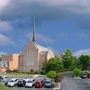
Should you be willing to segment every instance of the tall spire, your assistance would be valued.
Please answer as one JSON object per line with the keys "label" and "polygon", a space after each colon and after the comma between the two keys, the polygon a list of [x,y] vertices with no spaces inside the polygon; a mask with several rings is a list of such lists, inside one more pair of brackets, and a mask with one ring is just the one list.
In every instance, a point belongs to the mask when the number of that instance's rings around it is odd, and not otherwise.
{"label": "tall spire", "polygon": [[33,26],[33,33],[32,40],[34,44],[36,41],[35,29],[35,17],[34,15]]}

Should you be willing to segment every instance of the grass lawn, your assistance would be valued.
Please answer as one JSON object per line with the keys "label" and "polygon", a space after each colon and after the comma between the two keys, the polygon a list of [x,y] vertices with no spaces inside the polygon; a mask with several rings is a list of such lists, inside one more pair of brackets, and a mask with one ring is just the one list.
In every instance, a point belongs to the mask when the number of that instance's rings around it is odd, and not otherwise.
{"label": "grass lawn", "polygon": [[0,74],[0,76],[4,76],[11,77],[18,77],[16,78],[21,77],[30,77],[34,75],[32,74],[20,73],[9,73],[5,74]]}
{"label": "grass lawn", "polygon": [[0,85],[0,90],[9,90],[11,89],[3,85]]}

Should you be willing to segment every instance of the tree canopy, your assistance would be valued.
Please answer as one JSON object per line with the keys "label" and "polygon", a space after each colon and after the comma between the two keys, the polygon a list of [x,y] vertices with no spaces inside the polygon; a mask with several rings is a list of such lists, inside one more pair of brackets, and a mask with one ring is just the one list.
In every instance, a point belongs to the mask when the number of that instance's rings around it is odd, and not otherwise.
{"label": "tree canopy", "polygon": [[50,71],[54,71],[58,72],[62,71],[64,67],[62,61],[63,60],[61,60],[57,57],[53,57],[55,58],[51,58],[48,62],[43,65],[45,65],[44,67],[48,73]]}
{"label": "tree canopy", "polygon": [[72,51],[68,49],[68,50],[65,51],[63,57],[64,68],[69,69],[67,70],[71,70],[73,68],[74,62],[75,57],[73,56]]}
{"label": "tree canopy", "polygon": [[79,58],[79,65],[82,70],[88,70],[90,67],[90,56],[86,55],[81,55]]}

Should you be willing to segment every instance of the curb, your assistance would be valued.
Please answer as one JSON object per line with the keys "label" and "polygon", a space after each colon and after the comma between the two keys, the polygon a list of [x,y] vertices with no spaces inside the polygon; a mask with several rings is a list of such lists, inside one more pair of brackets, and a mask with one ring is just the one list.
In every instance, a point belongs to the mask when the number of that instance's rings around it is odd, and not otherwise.
{"label": "curb", "polygon": [[58,83],[58,87],[57,88],[53,88],[53,90],[60,90],[61,88],[60,83]]}
{"label": "curb", "polygon": [[78,77],[74,77],[73,79],[74,79],[78,80],[82,78]]}

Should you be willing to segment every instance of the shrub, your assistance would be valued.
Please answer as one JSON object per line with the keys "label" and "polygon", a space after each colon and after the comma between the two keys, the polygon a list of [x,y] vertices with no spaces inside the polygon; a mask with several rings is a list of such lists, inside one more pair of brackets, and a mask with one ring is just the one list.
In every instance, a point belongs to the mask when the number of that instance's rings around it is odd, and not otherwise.
{"label": "shrub", "polygon": [[79,77],[80,77],[82,72],[81,69],[77,68],[76,68],[72,71],[74,72],[74,76]]}
{"label": "shrub", "polygon": [[28,74],[28,75],[32,73],[28,72],[25,72],[24,74]]}
{"label": "shrub", "polygon": [[12,71],[10,70],[6,70],[6,73],[12,73]]}
{"label": "shrub", "polygon": [[31,74],[34,74],[34,70],[32,68],[30,71]]}
{"label": "shrub", "polygon": [[63,75],[59,73],[57,73],[56,77],[54,79],[55,82],[59,82],[63,79]]}
{"label": "shrub", "polygon": [[16,70],[11,71],[14,73],[18,73],[20,71]]}
{"label": "shrub", "polygon": [[41,69],[40,74],[45,75],[46,75],[46,71],[44,70],[42,70]]}
{"label": "shrub", "polygon": [[36,71],[32,74],[40,74],[38,73],[40,72]]}
{"label": "shrub", "polygon": [[53,79],[57,76],[57,75],[56,71],[51,71],[47,73],[47,77]]}
{"label": "shrub", "polygon": [[90,78],[90,72],[87,72],[87,77]]}

